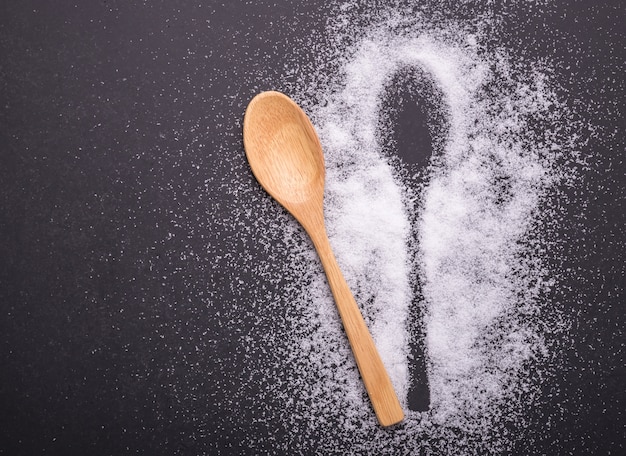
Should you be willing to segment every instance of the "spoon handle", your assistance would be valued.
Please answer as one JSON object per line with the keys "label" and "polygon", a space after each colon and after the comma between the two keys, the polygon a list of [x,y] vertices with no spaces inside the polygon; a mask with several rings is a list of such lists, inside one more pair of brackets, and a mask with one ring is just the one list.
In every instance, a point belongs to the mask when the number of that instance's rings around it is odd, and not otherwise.
{"label": "spoon handle", "polygon": [[404,414],[395,392],[393,386],[362,315],[350,290],[340,270],[325,232],[318,231],[311,237],[323,265],[341,318],[363,381],[380,424],[384,426],[390,426],[403,420]]}

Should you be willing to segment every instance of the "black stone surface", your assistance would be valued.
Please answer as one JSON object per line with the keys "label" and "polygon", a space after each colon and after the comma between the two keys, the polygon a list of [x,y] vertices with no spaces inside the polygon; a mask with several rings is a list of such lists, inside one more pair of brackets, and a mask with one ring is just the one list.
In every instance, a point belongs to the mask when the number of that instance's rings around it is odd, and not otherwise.
{"label": "black stone surface", "polygon": [[[297,36],[310,35],[322,40],[331,4],[280,0],[275,2],[121,2],[19,1],[0,4],[0,454],[262,454],[273,449],[247,447],[247,436],[282,432],[280,423],[257,421],[254,384],[236,380],[250,374],[243,345],[246,339],[264,334],[251,317],[242,328],[226,325],[232,302],[254,302],[255,290],[227,285],[240,277],[263,284],[243,258],[261,258],[264,252],[232,235],[219,220],[230,216],[241,204],[220,180],[233,163],[246,172],[253,192],[261,192],[246,169],[240,135],[241,119],[247,102],[259,90],[297,87],[285,75],[281,54],[293,54]],[[564,310],[574,317],[570,349],[562,354],[563,370],[546,388],[541,411],[528,411],[531,423],[535,414],[553,417],[552,428],[538,430],[530,448],[520,444],[520,454],[623,454],[626,441],[625,419],[624,300],[626,250],[624,112],[625,15],[622,3],[587,1],[562,2],[534,16],[531,2],[504,3],[493,10],[501,17],[507,34],[494,34],[494,41],[524,55],[549,56],[560,63],[554,70],[578,118],[594,123],[596,130],[586,132],[588,166],[579,185],[563,200],[567,217],[559,230],[561,254],[558,269],[573,271],[549,299],[572,306]],[[395,133],[399,158],[416,167],[422,159],[406,155],[412,143],[422,140],[428,128],[399,125]],[[472,17],[472,2],[441,13]],[[216,306],[201,306],[205,299],[223,303],[221,318],[215,318]],[[417,409],[427,406],[427,397],[418,395],[411,401]],[[427,115],[408,103],[404,108],[418,118]],[[300,49],[299,56],[306,60],[314,50]],[[231,252],[242,259],[224,260]],[[258,309],[267,318],[272,309]],[[228,397],[238,398],[230,408]]]}

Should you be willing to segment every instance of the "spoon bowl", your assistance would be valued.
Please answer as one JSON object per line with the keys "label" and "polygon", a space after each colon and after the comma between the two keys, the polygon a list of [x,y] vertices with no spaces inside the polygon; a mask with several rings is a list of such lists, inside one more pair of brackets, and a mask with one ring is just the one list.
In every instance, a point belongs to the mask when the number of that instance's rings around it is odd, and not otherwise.
{"label": "spoon bowl", "polygon": [[[323,156],[319,140],[311,124],[306,116],[298,106],[285,96],[276,92],[266,92],[254,98],[247,109],[244,124],[244,141],[246,153],[253,172],[261,184],[273,197],[284,205],[301,203],[313,197],[319,197],[323,194],[325,170]],[[292,153],[285,153],[286,146]]]}
{"label": "spoon bowl", "polygon": [[278,92],[271,91],[261,93],[254,97],[246,109],[243,128],[244,148],[253,173],[263,188],[298,220],[310,236],[321,260],[358,367],[380,425],[388,426],[399,422],[405,417],[389,377],[360,311],[340,270],[333,253],[325,229],[323,213],[323,204],[325,169],[322,147],[312,124],[300,107],[287,96]]}

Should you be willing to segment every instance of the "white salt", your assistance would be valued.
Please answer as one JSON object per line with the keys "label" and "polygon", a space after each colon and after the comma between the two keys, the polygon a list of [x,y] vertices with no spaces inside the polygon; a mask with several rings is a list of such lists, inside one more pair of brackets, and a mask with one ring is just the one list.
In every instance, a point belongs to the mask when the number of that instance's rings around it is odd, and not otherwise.
{"label": "white salt", "polygon": [[[539,68],[522,71],[502,49],[491,54],[480,48],[479,34],[459,34],[459,42],[450,39],[450,29],[440,33],[415,22],[401,34],[384,24],[365,30],[353,48],[335,50],[344,60],[342,79],[326,88],[325,105],[308,109],[325,151],[327,169],[326,216],[329,235],[338,260],[364,315],[403,404],[409,388],[409,311],[416,285],[411,282],[414,253],[419,260],[418,273],[423,292],[424,330],[431,403],[429,412],[408,412],[405,423],[391,430],[378,429],[345,339],[328,286],[315,256],[306,256],[312,263],[306,290],[301,289],[303,317],[287,360],[293,364],[293,378],[302,378],[297,394],[310,398],[307,406],[298,408],[305,416],[286,418],[295,435],[310,432],[318,451],[347,443],[355,451],[390,451],[393,455],[429,448],[448,452],[507,449],[515,438],[503,431],[506,422],[521,422],[539,384],[526,371],[528,364],[546,353],[540,324],[524,316],[537,314],[541,303],[536,294],[550,286],[542,259],[525,250],[541,221],[537,210],[545,195],[560,178],[555,152],[568,150],[559,135],[553,134],[555,105],[562,109]],[[440,101],[448,121],[443,151],[425,172],[426,182],[422,189],[409,188],[382,152],[380,125],[382,101],[391,78],[409,66],[425,71],[444,96]],[[552,142],[534,142],[528,121],[531,117],[541,122]],[[310,430],[323,428],[328,420],[339,424],[322,437]],[[299,246],[304,252],[312,247],[305,243]],[[350,23],[338,18],[339,28]],[[340,37],[341,29],[331,31]],[[420,201],[418,208],[409,201]]]}
{"label": "white salt", "polygon": [[[241,410],[252,402],[260,404],[252,413],[256,425],[283,426],[277,433],[250,432],[242,446],[274,449],[277,454],[479,454],[511,451],[527,425],[526,411],[534,405],[542,379],[550,375],[541,359],[551,357],[544,331],[564,331],[567,325],[557,319],[548,321],[541,296],[550,288],[550,270],[539,246],[549,225],[540,207],[557,217],[558,210],[547,206],[546,196],[563,177],[576,137],[569,134],[560,116],[567,116],[567,107],[555,96],[549,68],[503,49],[483,47],[483,39],[493,29],[491,19],[478,17],[465,27],[429,17],[420,8],[361,8],[360,2],[342,2],[327,28],[328,42],[306,37],[294,49],[314,48],[320,60],[308,65],[296,56],[285,67],[289,73],[279,88],[297,100],[311,117],[324,147],[327,170],[325,204],[328,233],[339,263],[370,328],[404,406],[411,383],[411,336],[423,333],[431,409],[423,412],[407,411],[406,421],[391,429],[379,428],[361,381],[319,260],[301,228],[252,182],[246,163],[221,158],[232,151],[220,150],[224,186],[232,199],[232,218],[222,220],[222,233],[205,235],[233,248],[203,252],[217,263],[208,272],[225,267],[240,274],[206,292],[205,302],[221,301],[220,290],[232,298],[223,314],[215,315],[234,329],[254,322],[260,329],[236,348],[245,354],[247,377],[224,380],[242,387],[240,392],[223,400],[229,410]],[[383,132],[395,126],[383,124],[388,86],[411,67],[434,87],[433,93],[418,94],[438,108],[445,118],[440,125],[429,125],[433,141],[441,145],[424,170],[406,170],[384,152]],[[221,138],[230,145],[241,132],[234,128]],[[416,173],[424,180],[419,186],[411,176]],[[273,362],[254,364],[257,356]],[[263,282],[250,284],[248,275]],[[411,315],[417,305],[421,315]],[[232,427],[240,413],[233,413]],[[413,296],[419,287],[423,296]]]}

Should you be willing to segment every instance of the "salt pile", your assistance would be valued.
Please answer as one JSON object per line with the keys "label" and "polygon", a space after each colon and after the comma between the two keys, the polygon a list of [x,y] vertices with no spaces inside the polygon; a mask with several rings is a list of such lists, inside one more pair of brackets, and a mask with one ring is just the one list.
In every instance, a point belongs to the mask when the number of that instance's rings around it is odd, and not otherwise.
{"label": "salt pile", "polygon": [[[526,412],[537,402],[542,380],[549,375],[551,348],[545,341],[546,330],[561,331],[567,326],[542,298],[550,288],[552,274],[542,253],[550,217],[558,217],[558,210],[549,206],[548,195],[568,176],[563,167],[576,139],[570,141],[563,122],[568,111],[556,95],[547,66],[534,62],[523,62],[503,49],[480,46],[488,23],[469,31],[456,26],[424,22],[420,17],[408,19],[398,12],[355,31],[347,14],[329,25],[334,47],[319,56],[317,81],[288,93],[305,108],[317,129],[324,148],[327,168],[326,217],[328,232],[339,263],[370,328],[402,402],[406,405],[411,382],[411,338],[423,333],[430,401],[429,411],[407,411],[406,421],[392,429],[379,428],[358,374],[320,263],[294,220],[269,220],[265,224],[285,239],[285,271],[297,271],[298,280],[289,285],[281,284],[284,300],[298,310],[288,312],[290,333],[284,336],[277,365],[259,369],[281,406],[277,412],[289,437],[284,440],[251,436],[250,447],[271,443],[280,452],[403,454],[428,451],[444,454],[494,453],[512,450],[529,425]],[[403,95],[403,73],[425,79],[419,86],[433,91],[422,95],[438,108],[429,127],[439,147],[421,174],[419,186],[400,161],[386,154],[388,131],[384,109],[393,108],[393,93]],[[339,69],[337,78],[328,80],[329,68]],[[417,305],[421,318],[412,314]]]}
{"label": "salt pile", "polygon": [[[369,325],[401,400],[405,403],[410,381],[408,344],[411,324],[423,325],[431,401],[429,412],[408,412],[406,422],[389,431],[378,428],[341,329],[332,297],[315,256],[304,253],[311,245],[301,244],[302,254],[293,257],[301,269],[302,255],[309,257],[307,288],[295,292],[302,310],[288,356],[294,388],[289,394],[304,399],[293,415],[285,418],[294,435],[286,448],[310,446],[324,452],[340,452],[349,447],[356,451],[415,451],[426,448],[447,452],[510,449],[516,439],[506,428],[523,429],[525,410],[533,404],[543,372],[528,369],[539,369],[548,351],[543,339],[540,295],[550,287],[549,271],[532,249],[541,233],[542,219],[539,209],[546,195],[563,176],[556,164],[566,144],[554,130],[560,105],[539,67],[521,73],[503,51],[485,54],[471,33],[456,41],[430,30],[399,34],[394,27],[378,27],[365,34],[345,56],[341,81],[330,85],[321,105],[307,107],[324,147],[327,167],[326,216],[329,235],[340,264]],[[406,68],[415,68],[430,78],[441,95],[447,128],[441,125],[443,149],[424,172],[426,179],[421,189],[407,186],[401,173],[381,151],[381,108],[389,82]],[[414,266],[423,291],[424,321],[413,323],[409,313],[414,291]]]}

